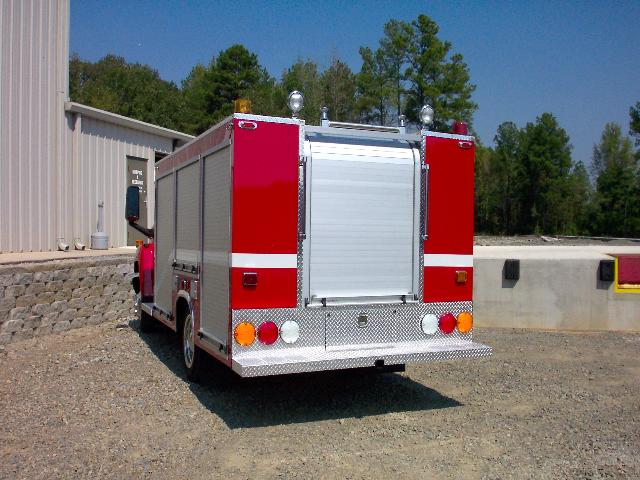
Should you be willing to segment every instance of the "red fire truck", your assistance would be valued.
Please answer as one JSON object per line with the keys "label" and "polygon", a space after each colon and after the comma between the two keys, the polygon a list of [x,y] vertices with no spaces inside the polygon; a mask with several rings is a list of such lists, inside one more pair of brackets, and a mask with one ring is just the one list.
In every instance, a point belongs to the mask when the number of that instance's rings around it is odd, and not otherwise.
{"label": "red fire truck", "polygon": [[196,380],[204,351],[244,377],[363,367],[402,371],[406,363],[491,355],[491,348],[472,341],[474,138],[466,134],[466,125],[457,123],[453,134],[428,131],[434,111],[426,105],[422,110],[423,130],[408,135],[401,119],[397,128],[330,121],[324,108],[320,126],[309,126],[295,115],[302,107],[303,96],[296,91],[289,96],[292,119],[235,113],[156,164],[154,229],[137,226],[138,192],[134,186],[127,193],[127,219],[151,239],[138,249],[135,281],[141,330],[159,321],[178,333],[188,377]]}

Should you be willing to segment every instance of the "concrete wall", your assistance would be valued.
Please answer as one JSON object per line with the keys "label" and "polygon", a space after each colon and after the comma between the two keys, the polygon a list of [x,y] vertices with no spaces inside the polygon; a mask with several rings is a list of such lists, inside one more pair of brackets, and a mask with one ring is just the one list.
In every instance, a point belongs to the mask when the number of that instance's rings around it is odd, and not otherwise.
{"label": "concrete wall", "polygon": [[90,324],[126,317],[133,313],[131,279],[133,275],[133,251],[132,254],[89,257],[73,259],[0,265],[0,345],[40,335],[60,332]]}
{"label": "concrete wall", "polygon": [[[612,282],[599,282],[598,271],[600,260],[612,260],[612,256],[606,254],[625,253],[640,254],[640,247],[474,247],[474,319],[477,326],[574,330],[623,330],[640,331],[640,294],[615,293]],[[503,268],[505,259],[520,259],[520,278],[517,282],[503,280]]]}

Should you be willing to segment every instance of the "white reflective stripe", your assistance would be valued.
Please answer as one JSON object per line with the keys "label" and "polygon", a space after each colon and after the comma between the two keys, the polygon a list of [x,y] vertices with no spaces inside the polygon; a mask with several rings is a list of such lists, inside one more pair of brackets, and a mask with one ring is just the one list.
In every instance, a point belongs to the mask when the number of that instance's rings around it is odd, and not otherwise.
{"label": "white reflective stripe", "polygon": [[297,268],[297,254],[261,254],[239,253],[232,253],[232,267],[249,268]]}
{"label": "white reflective stripe", "polygon": [[439,267],[473,267],[473,255],[440,254],[424,254],[424,266]]}

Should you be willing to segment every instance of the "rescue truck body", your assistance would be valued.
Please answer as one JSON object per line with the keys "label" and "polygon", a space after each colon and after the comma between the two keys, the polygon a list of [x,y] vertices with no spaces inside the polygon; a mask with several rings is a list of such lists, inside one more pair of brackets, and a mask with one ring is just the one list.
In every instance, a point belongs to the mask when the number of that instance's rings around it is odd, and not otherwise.
{"label": "rescue truck body", "polygon": [[492,349],[472,340],[474,137],[426,131],[407,135],[402,127],[381,127],[322,121],[322,126],[309,126],[301,119],[234,114],[156,164],[155,195],[155,224],[150,242],[139,247],[136,267],[142,328],[158,320],[179,334],[187,373],[195,379],[203,351],[244,377],[363,367],[403,368],[406,363],[488,356]]}

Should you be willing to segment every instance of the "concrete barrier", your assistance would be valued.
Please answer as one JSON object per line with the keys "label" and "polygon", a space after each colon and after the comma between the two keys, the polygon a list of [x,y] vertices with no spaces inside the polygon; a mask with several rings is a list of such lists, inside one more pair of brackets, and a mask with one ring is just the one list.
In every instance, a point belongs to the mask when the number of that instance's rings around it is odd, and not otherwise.
{"label": "concrete barrier", "polygon": [[[611,330],[640,331],[640,293],[615,293],[614,282],[600,282],[598,273],[601,260],[612,260],[616,254],[640,254],[640,247],[590,246],[571,247],[551,246],[524,246],[520,247],[484,246],[474,248],[474,318],[476,326],[576,330]],[[520,263],[520,275],[517,281],[504,279],[503,269],[506,259],[518,259]]]}

